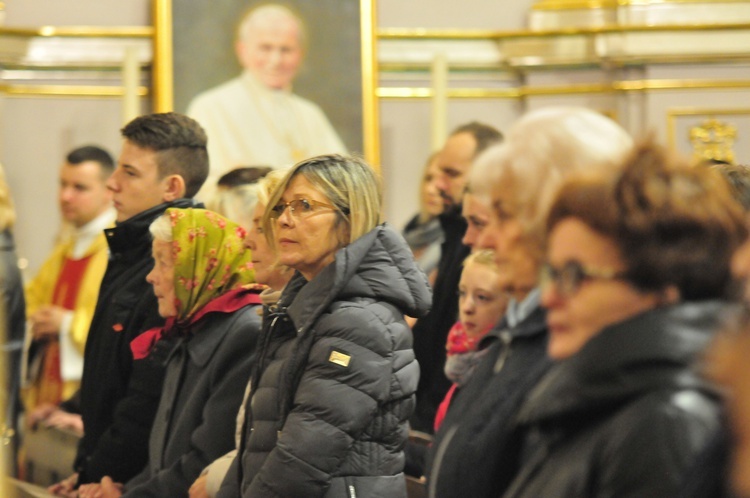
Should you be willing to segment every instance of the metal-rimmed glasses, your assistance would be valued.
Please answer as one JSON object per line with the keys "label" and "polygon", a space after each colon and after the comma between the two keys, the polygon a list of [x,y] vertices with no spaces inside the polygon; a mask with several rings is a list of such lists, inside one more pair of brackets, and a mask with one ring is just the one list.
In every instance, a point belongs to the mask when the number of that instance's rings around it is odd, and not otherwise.
{"label": "metal-rimmed glasses", "polygon": [[[280,203],[273,207],[269,216],[273,219],[278,219],[287,207],[289,207],[291,216],[295,218],[307,217],[317,211],[317,208],[326,208],[336,211],[340,210],[336,206],[327,203],[301,198],[303,199],[294,199],[285,203]],[[343,210],[344,214],[348,214],[347,210]]]}
{"label": "metal-rimmed glasses", "polygon": [[545,287],[549,285],[555,285],[556,292],[565,297],[571,297],[577,293],[584,282],[590,280],[625,280],[627,273],[624,271],[619,271],[611,269],[599,268],[584,265],[576,261],[568,261],[561,268],[556,268],[548,263],[543,265],[541,270],[540,281],[541,286]]}

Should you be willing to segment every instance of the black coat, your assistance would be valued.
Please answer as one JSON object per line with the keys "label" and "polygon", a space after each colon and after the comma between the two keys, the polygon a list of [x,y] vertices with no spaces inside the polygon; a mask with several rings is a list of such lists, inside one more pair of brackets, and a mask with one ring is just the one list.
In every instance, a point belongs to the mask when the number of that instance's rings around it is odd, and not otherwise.
{"label": "black coat", "polygon": [[525,434],[524,460],[520,470],[504,497],[594,497],[629,496],[642,498],[675,496],[683,473],[719,425],[720,409],[715,391],[692,368],[695,359],[704,349],[718,324],[722,305],[716,302],[683,304],[652,310],[605,329],[589,340],[579,352],[556,365],[530,394],[518,417],[518,426]]}
{"label": "black coat", "polygon": [[388,226],[379,226],[336,253],[335,260],[308,283],[298,272],[285,288],[276,311],[264,318],[266,331],[257,370],[253,377],[251,397],[248,405],[244,442],[238,459],[241,463],[241,482],[229,472],[218,497],[322,497],[397,498],[406,496],[403,453],[419,372],[411,346],[411,333],[403,318],[404,312],[416,317],[429,310],[430,292],[425,275],[417,268],[403,238]]}
{"label": "black coat", "polygon": [[538,306],[521,322],[513,328],[508,328],[504,318],[484,340],[481,346],[489,349],[467,384],[457,393],[435,438],[428,459],[428,488],[430,498],[452,498],[456,497],[497,498],[513,476],[520,452],[520,441],[511,429],[513,421],[527,395],[551,365],[546,355],[547,337],[546,312]]}
{"label": "black coat", "polygon": [[461,205],[440,215],[439,219],[444,233],[444,241],[441,247],[441,255],[433,293],[432,310],[424,317],[419,319],[414,326],[414,351],[420,367],[420,376],[417,394],[417,408],[411,420],[412,429],[432,433],[436,412],[452,383],[444,374],[446,355],[445,346],[449,331],[458,318],[458,287],[464,260],[470,253],[470,248],[461,242],[467,226],[461,215]]}
{"label": "black coat", "polygon": [[152,241],[148,226],[169,207],[185,208],[194,206],[191,200],[181,199],[172,203],[165,203],[143,212],[105,231],[110,251],[110,259],[101,284],[98,300],[85,347],[83,374],[81,384],[81,410],[85,433],[79,445],[75,466],[79,476],[79,483],[97,482],[104,476],[111,476],[115,482],[126,482],[143,469],[148,459],[148,437],[159,400],[164,372],[164,366],[155,361],[133,360],[129,342],[144,331],[163,324],[164,320],[158,315],[158,304],[152,288],[145,278],[153,266]]}
{"label": "black coat", "polygon": [[18,264],[13,235],[9,230],[0,232],[0,292],[2,292],[4,316],[5,320],[5,343],[2,348],[8,353],[6,366],[7,402],[7,415],[5,419],[6,425],[11,428],[16,428],[16,419],[21,408],[19,398],[21,359],[24,339],[26,314],[23,284]]}
{"label": "black coat", "polygon": [[230,314],[209,314],[192,326],[188,334],[177,339],[168,357],[161,399],[150,437],[148,465],[140,474],[127,483],[125,497],[142,498],[187,497],[189,488],[204,468],[215,460],[235,448],[235,427],[232,416],[240,406],[255,357],[256,344],[260,335],[259,307],[250,305]]}

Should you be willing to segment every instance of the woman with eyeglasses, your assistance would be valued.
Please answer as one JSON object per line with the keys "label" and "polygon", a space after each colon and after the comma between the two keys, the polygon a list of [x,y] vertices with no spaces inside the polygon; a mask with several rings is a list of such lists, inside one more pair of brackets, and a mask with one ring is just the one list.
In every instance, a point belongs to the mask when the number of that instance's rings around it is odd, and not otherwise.
{"label": "woman with eyeglasses", "polygon": [[734,202],[724,180],[715,172],[702,168],[692,168],[648,141],[635,148],[616,181],[578,179],[565,185],[554,200],[547,222],[548,238],[547,263],[543,271],[542,304],[546,307],[549,330],[548,354],[556,363],[530,394],[517,417],[517,426],[523,434],[523,461],[505,497],[675,496],[683,473],[719,424],[720,408],[716,390],[695,372],[694,365],[720,323],[729,291],[731,256],[746,234],[742,209]]}
{"label": "woman with eyeglasses", "polygon": [[242,447],[217,496],[268,497],[406,497],[403,449],[406,442],[418,378],[418,366],[414,358],[411,333],[403,317],[426,314],[432,298],[425,275],[418,268],[402,236],[386,225],[379,225],[381,194],[379,182],[371,166],[353,157],[330,155],[312,158],[295,165],[274,190],[264,214],[264,232],[276,248],[279,262],[296,270],[277,303],[264,318],[261,355],[252,377]]}
{"label": "woman with eyeglasses", "polygon": [[612,171],[632,147],[632,139],[619,125],[602,115],[587,109],[573,107],[536,109],[522,118],[510,129],[503,143],[487,150],[478,158],[472,168],[470,180],[473,195],[490,199],[492,207],[488,223],[477,239],[477,247],[493,250],[499,271],[508,276],[511,297],[505,316],[480,342],[479,349],[484,352],[469,381],[461,388],[435,437],[428,462],[428,489],[430,498],[451,498],[462,496],[477,498],[498,498],[506,488],[520,460],[519,448],[510,429],[524,398],[549,367],[550,362],[546,355],[547,335],[545,312],[540,303],[539,274],[544,254],[544,221],[554,193],[567,177],[585,171]]}

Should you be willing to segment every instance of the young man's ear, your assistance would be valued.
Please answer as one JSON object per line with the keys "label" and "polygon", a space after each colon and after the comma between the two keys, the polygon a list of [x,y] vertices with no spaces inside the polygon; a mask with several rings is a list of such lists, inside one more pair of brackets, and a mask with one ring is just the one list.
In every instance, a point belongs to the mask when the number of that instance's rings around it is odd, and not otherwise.
{"label": "young man's ear", "polygon": [[162,180],[165,186],[163,194],[163,202],[170,202],[178,199],[184,197],[186,189],[185,181],[182,176],[174,174],[176,175],[170,175]]}

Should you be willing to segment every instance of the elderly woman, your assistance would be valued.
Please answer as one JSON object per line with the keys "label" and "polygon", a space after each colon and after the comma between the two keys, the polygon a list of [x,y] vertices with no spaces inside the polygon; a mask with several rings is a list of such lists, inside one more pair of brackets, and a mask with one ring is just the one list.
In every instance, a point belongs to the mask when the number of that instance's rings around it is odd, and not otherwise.
{"label": "elderly woman", "polygon": [[508,429],[526,395],[550,365],[546,356],[547,330],[544,311],[541,307],[538,279],[544,252],[544,220],[553,195],[565,178],[582,171],[605,171],[614,169],[632,146],[632,140],[617,124],[602,115],[583,108],[545,108],[526,115],[512,127],[503,143],[487,150],[478,158],[471,174],[472,192],[480,198],[489,195],[493,202],[488,224],[479,235],[477,246],[494,250],[496,263],[502,273],[509,276],[512,297],[504,318],[483,340],[479,348],[488,349],[471,378],[453,402],[434,441],[428,472],[428,490],[431,497],[449,498],[463,496],[496,498],[507,485],[518,460],[517,447]]}
{"label": "elderly woman", "polygon": [[[281,170],[274,170],[257,182],[255,196],[256,202],[244,216],[248,221],[248,232],[245,238],[245,244],[252,252],[252,262],[256,280],[264,286],[259,296],[266,310],[271,306],[275,306],[280,298],[281,292],[293,274],[288,267],[278,264],[276,253],[266,238],[262,226],[262,217],[272,193],[286,172]],[[215,497],[226,474],[237,453],[235,449],[215,461],[203,471],[200,478],[190,487],[190,498],[211,498]],[[237,415],[236,442],[238,448],[245,417],[244,402]],[[245,396],[249,395],[250,386],[248,382],[245,392]]]}
{"label": "elderly woman", "polygon": [[386,225],[377,225],[381,206],[379,182],[370,166],[355,158],[329,154],[303,161],[292,168],[271,197],[263,219],[266,236],[272,237],[281,263],[296,270],[275,308],[264,319],[262,353],[253,375],[243,448],[233,467],[240,472],[228,474],[217,496],[270,497],[331,497],[372,496],[405,497],[403,446],[407,440],[408,419],[413,410],[418,371],[411,346],[411,334],[403,315],[421,315],[427,311],[431,298],[425,275],[418,268],[402,237]]}
{"label": "elderly woman", "polygon": [[[235,412],[241,402],[254,358],[255,346],[260,335],[259,298],[255,288],[251,257],[244,245],[245,231],[238,225],[210,211],[199,209],[171,209],[152,224],[154,268],[147,277],[158,300],[159,315],[168,319],[164,327],[145,332],[131,344],[135,360],[141,361],[166,361],[166,371],[161,398],[150,437],[148,466],[140,473],[124,485],[124,496],[157,498],[187,496],[189,487],[207,465],[234,447],[234,425],[228,422],[227,415]],[[119,490],[106,476],[100,484],[81,486],[81,497],[119,496]]]}
{"label": "elderly woman", "polygon": [[746,236],[743,212],[733,199],[723,179],[717,173],[679,162],[650,142],[635,148],[614,186],[605,181],[581,180],[565,185],[552,206],[547,225],[549,234],[542,300],[548,311],[549,336],[548,355],[558,362],[529,395],[516,422],[524,435],[524,459],[519,472],[504,497],[564,496],[674,496],[685,470],[719,424],[719,405],[716,391],[696,374],[692,364],[705,347],[719,323],[729,289],[731,255]]}

